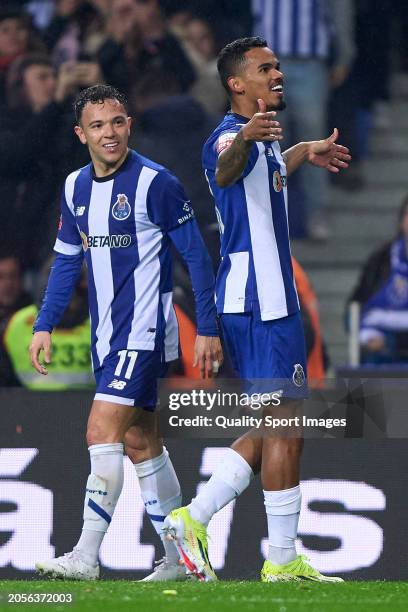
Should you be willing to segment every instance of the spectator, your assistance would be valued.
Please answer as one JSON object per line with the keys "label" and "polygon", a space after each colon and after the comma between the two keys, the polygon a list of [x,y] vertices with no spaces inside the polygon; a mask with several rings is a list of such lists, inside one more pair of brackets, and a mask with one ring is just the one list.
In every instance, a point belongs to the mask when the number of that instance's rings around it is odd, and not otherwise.
{"label": "spectator", "polygon": [[385,243],[371,254],[364,265],[358,281],[348,300],[348,304],[352,302],[357,302],[364,306],[367,302],[389,278],[391,269],[391,249],[394,242],[403,237],[408,243],[408,195],[403,200],[400,207],[398,215],[398,224],[397,231],[394,237]]}
{"label": "spectator", "polygon": [[[30,360],[28,349],[32,336],[32,328],[38,313],[38,306],[33,303],[15,312],[9,321],[4,333],[4,344],[13,367],[16,376],[22,386],[35,390],[66,390],[90,388],[94,387],[94,382],[90,359],[90,325],[87,295],[87,281],[84,267],[82,275],[73,295],[71,302],[58,326],[53,330],[53,356],[52,363],[46,366],[50,370],[46,377],[41,376],[33,370]],[[50,260],[45,265],[42,275],[45,283],[48,276]]]}
{"label": "spectator", "polygon": [[227,103],[227,98],[219,78],[217,67],[217,56],[213,32],[208,21],[198,18],[193,18],[186,22],[184,26],[179,26],[177,30],[179,38],[188,57],[194,67],[196,74],[196,80],[190,91],[191,95],[204,107],[206,111],[212,114],[220,114],[225,111]]}
{"label": "spectator", "polygon": [[368,363],[380,363],[400,361],[408,361],[408,258],[407,254],[408,242],[408,196],[402,203],[399,215],[399,225],[397,235],[370,256],[365,264],[357,285],[349,298],[349,302],[359,302],[361,306],[361,319],[360,342],[362,349],[362,361]]}
{"label": "spectator", "polygon": [[[333,183],[337,186],[350,190],[357,190],[364,186],[364,178],[363,165],[369,154],[369,142],[373,125],[389,128],[391,124],[387,103],[390,96],[391,59],[391,31],[392,20],[399,8],[390,0],[355,0],[355,32],[356,56],[346,80],[332,93],[331,106],[332,122],[339,128],[344,143],[353,152],[353,163],[347,175],[332,177]],[[381,64],[381,78],[378,78],[378,68]]]}
{"label": "spectator", "polygon": [[56,0],[56,10],[53,18],[48,26],[44,31],[43,36],[48,48],[52,54],[53,63],[58,66],[67,61],[76,61],[84,58],[81,55],[82,45],[89,31],[96,27],[96,23],[100,18],[100,13],[91,3],[85,0]]}
{"label": "spectator", "polygon": [[[255,22],[254,33],[267,39],[280,61],[285,78],[284,87],[287,109],[279,120],[284,122],[284,141],[290,146],[296,142],[324,138],[327,130],[328,97],[330,82],[334,86],[339,86],[346,78],[354,53],[352,7],[352,0],[328,0],[324,3],[317,0],[300,0],[294,3],[283,0],[252,0]],[[326,240],[329,236],[329,230],[325,217],[325,209],[329,201],[329,174],[320,172],[309,164],[304,164],[299,173],[307,222],[306,233],[311,239]],[[327,63],[333,46],[333,65],[329,71]]]}
{"label": "spectator", "polygon": [[[32,268],[40,265],[51,247],[50,243],[52,232],[47,231],[50,223],[55,227],[57,215],[55,207],[61,176],[79,162],[87,161],[73,134],[73,115],[69,103],[71,94],[80,86],[91,84],[99,78],[98,66],[91,64],[64,64],[56,75],[48,57],[40,55],[20,56],[9,68],[7,85],[7,96],[8,106],[0,113],[0,125],[2,136],[0,143],[0,185],[3,201],[0,211],[0,224],[4,233],[13,237],[17,252],[21,253],[23,264]],[[33,227],[42,227],[41,231],[33,232]],[[60,159],[65,160],[66,166],[61,165]]]}
{"label": "spectator", "polygon": [[168,32],[165,21],[157,0],[112,0],[111,13],[107,25],[109,37],[99,50],[97,56],[106,81],[129,94],[130,86],[153,68],[161,68],[176,79],[182,92],[186,92],[192,85],[195,79],[194,69],[182,49],[176,38]]}
{"label": "spectator", "polygon": [[251,0],[201,0],[161,0],[161,4],[169,21],[172,26],[185,24],[192,18],[196,18],[207,21],[215,34],[217,53],[230,41],[250,34],[252,27]]}
{"label": "spectator", "polygon": [[134,86],[130,98],[136,113],[137,128],[131,133],[130,146],[135,148],[144,155],[169,168],[183,183],[190,198],[205,241],[212,257],[213,261],[218,261],[219,249],[218,230],[214,208],[206,181],[201,169],[201,154],[202,144],[216,124],[216,120],[204,110],[202,106],[189,95],[181,93],[179,83],[172,75],[159,68],[150,71]]}
{"label": "spectator", "polygon": [[0,7],[0,104],[3,104],[5,99],[5,85],[7,70],[14,60],[21,55],[30,51],[38,51],[44,48],[40,41],[35,36],[30,24],[29,17],[16,5],[8,5]]}
{"label": "spectator", "polygon": [[94,19],[87,30],[82,42],[82,54],[86,57],[96,59],[97,53],[104,43],[108,38],[108,35],[106,31],[106,25],[109,18],[111,5],[111,0],[90,0],[90,3],[93,7],[96,13]]}
{"label": "spectator", "polygon": [[13,250],[8,250],[5,246],[0,254],[0,386],[19,386],[19,382],[14,373],[12,365],[3,342],[4,332],[7,326],[9,320],[13,313],[32,302],[31,296],[24,290],[23,285],[22,271],[20,262]]}

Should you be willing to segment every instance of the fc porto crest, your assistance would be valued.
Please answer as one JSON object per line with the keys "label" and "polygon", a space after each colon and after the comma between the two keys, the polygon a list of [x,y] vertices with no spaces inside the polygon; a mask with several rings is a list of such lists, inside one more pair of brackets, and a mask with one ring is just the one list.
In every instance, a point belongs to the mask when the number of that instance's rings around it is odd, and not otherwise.
{"label": "fc porto crest", "polygon": [[303,368],[301,364],[295,364],[294,367],[294,371],[292,377],[293,382],[296,386],[301,387],[305,382],[305,374]]}
{"label": "fc porto crest", "polygon": [[120,221],[124,220],[128,218],[131,212],[131,207],[125,194],[118,194],[117,199],[112,209],[112,215],[116,220]]}

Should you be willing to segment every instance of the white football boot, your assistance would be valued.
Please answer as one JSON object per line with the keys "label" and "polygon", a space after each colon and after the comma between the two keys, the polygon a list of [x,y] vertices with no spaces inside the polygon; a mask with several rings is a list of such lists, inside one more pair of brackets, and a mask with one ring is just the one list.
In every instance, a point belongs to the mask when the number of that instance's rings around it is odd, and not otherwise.
{"label": "white football boot", "polygon": [[141,582],[158,581],[176,581],[195,580],[195,576],[187,572],[185,565],[180,563],[169,563],[166,557],[165,557],[155,562],[155,567],[152,573],[141,580]]}
{"label": "white football boot", "polygon": [[99,568],[99,564],[95,566],[90,565],[84,562],[78,551],[74,549],[74,550],[59,557],[45,561],[36,563],[35,565],[38,575],[51,578],[58,578],[68,580],[98,580],[100,571]]}

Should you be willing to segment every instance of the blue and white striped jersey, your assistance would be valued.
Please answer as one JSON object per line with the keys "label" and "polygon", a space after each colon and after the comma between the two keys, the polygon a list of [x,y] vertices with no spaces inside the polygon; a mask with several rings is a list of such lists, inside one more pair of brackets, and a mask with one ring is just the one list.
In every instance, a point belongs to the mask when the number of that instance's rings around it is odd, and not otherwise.
{"label": "blue and white striped jersey", "polygon": [[260,310],[262,320],[278,319],[299,311],[299,303],[294,282],[288,233],[286,167],[280,151],[279,143],[257,142],[253,144],[248,163],[240,180],[226,188],[218,188],[215,179],[215,172],[218,156],[232,141],[248,119],[233,113],[228,113],[206,142],[203,151],[203,165],[215,202],[221,237],[221,262],[217,277],[216,290],[217,312],[222,313],[239,313]]}
{"label": "blue and white striped jersey", "polygon": [[130,151],[126,160],[116,172],[106,177],[100,178],[94,176],[91,164],[69,175],[66,181],[62,197],[60,225],[54,251],[67,255],[77,255],[83,250],[88,269],[89,303],[91,319],[93,369],[100,366],[110,352],[123,349],[155,350],[164,349],[166,362],[178,357],[178,326],[172,303],[172,279],[168,232],[193,218],[193,210],[180,182],[164,168],[142,157],[134,151]]}
{"label": "blue and white striped jersey", "polygon": [[332,35],[332,27],[329,3],[325,0],[252,0],[252,6],[254,17],[254,34],[265,38],[276,55],[281,60],[286,57],[299,58],[317,58],[324,59],[328,57],[330,48],[330,42]]}

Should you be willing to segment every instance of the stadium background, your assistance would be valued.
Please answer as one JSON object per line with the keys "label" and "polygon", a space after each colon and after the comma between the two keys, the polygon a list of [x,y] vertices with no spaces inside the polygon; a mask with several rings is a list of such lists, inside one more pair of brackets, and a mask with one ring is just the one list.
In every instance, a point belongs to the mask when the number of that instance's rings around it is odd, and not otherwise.
{"label": "stadium background", "polygon": [[[321,332],[327,348],[326,375],[333,375],[349,361],[349,338],[344,321],[347,301],[367,256],[395,235],[399,205],[407,193],[406,168],[408,153],[408,51],[404,34],[408,11],[387,0],[349,2],[355,12],[350,33],[356,49],[346,80],[329,94],[327,135],[336,124],[352,149],[354,164],[349,176],[332,182],[327,205],[317,220],[330,231],[330,236],[314,233],[302,194],[313,187],[293,181],[291,188],[291,228],[294,254],[309,276],[319,303]],[[3,142],[0,146],[0,184],[2,188],[0,265],[13,257],[20,261],[23,285],[14,309],[39,301],[43,288],[58,215],[58,194],[64,174],[88,161],[71,136],[72,117],[69,104],[78,88],[101,79],[122,86],[120,70],[101,51],[115,26],[137,0],[53,1],[41,0],[0,6],[0,27],[8,18],[20,20],[29,35],[9,56],[2,51],[0,34],[0,95]],[[30,386],[18,372],[12,372],[3,348],[0,371],[1,438],[0,443],[0,577],[31,576],[35,559],[70,550],[81,525],[82,489],[89,469],[84,434],[90,395],[44,393],[15,387]],[[214,54],[225,42],[252,32],[254,22],[250,1],[168,0],[157,4],[163,16],[160,26],[164,38],[171,27],[173,38],[152,54],[140,52],[140,62],[127,81],[135,124],[132,146],[174,171],[186,185],[207,243],[216,265],[217,237],[210,196],[200,170],[200,147],[227,103],[215,80]],[[300,529],[301,545],[319,569],[355,578],[405,578],[408,522],[401,506],[406,480],[404,441],[318,440],[307,442],[302,475],[304,506]],[[261,563],[266,526],[259,486],[255,485],[216,519],[213,554],[220,577],[242,577],[239,559],[245,551],[250,576],[255,577]],[[137,495],[137,485],[127,470],[126,490],[101,555],[105,576],[142,576],[148,572],[156,555],[151,543],[156,540]],[[206,479],[221,455],[216,443],[186,441],[181,454],[178,443],[168,441],[187,500],[192,496],[198,483]],[[22,73],[21,58],[33,53],[44,55],[56,69],[59,97],[52,87],[40,109],[32,107],[22,92],[13,98]],[[175,299],[186,327],[194,324],[190,292],[183,267],[177,262]],[[3,338],[13,312],[0,301],[0,330]],[[140,21],[133,31],[149,37],[149,22]],[[69,62],[92,62],[81,76]],[[205,21],[204,25],[188,28],[193,16]],[[155,0],[148,0],[156,26]],[[176,372],[187,374],[188,362]],[[173,47],[183,48],[183,58]],[[346,106],[347,116],[338,111]]]}

